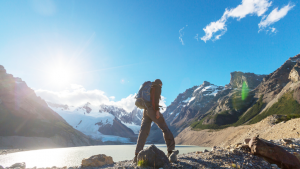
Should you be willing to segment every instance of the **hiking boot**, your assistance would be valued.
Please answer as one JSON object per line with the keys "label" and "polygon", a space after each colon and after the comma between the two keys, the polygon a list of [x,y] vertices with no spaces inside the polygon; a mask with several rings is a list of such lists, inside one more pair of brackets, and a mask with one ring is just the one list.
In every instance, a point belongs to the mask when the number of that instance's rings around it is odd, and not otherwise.
{"label": "hiking boot", "polygon": [[169,158],[170,157],[172,153],[176,154],[176,157],[179,153],[179,150],[175,150],[171,151],[168,151],[167,158]]}
{"label": "hiking boot", "polygon": [[168,159],[170,156],[173,152],[174,151],[168,151],[167,156]]}
{"label": "hiking boot", "polygon": [[137,156],[136,154],[133,160],[133,163],[137,163]]}

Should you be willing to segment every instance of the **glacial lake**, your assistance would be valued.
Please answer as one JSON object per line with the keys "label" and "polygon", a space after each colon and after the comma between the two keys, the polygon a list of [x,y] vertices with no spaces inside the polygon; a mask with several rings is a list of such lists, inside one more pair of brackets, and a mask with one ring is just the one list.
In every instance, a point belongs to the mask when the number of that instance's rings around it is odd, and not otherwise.
{"label": "glacial lake", "polygon": [[[16,163],[22,162],[26,162],[26,168],[38,167],[54,167],[52,166],[61,167],[66,166],[68,167],[73,166],[77,166],[81,165],[82,158],[87,158],[93,155],[102,154],[109,155],[107,156],[112,156],[114,162],[122,161],[127,160],[133,160],[136,145],[101,145],[99,146],[91,146],[77,147],[61,148],[47,149],[35,150],[20,152],[13,153],[5,155],[0,155],[0,164],[4,167],[8,167]],[[184,154],[190,152],[198,151],[202,151],[205,149],[211,150],[209,147],[204,147],[185,145],[176,145],[176,149],[179,150],[179,154]],[[156,144],[156,146],[167,154],[167,148],[165,144]],[[144,148],[148,147],[151,144],[146,144]]]}

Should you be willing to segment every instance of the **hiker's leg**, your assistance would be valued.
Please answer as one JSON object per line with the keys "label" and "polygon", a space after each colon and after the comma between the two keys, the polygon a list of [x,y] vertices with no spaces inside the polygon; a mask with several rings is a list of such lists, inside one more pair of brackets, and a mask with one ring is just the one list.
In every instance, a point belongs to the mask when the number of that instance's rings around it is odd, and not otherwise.
{"label": "hiker's leg", "polygon": [[150,109],[149,107],[147,114],[151,119],[152,121],[156,123],[161,130],[162,130],[165,142],[167,145],[167,151],[169,152],[175,149],[175,141],[172,133],[169,129],[162,114],[160,112],[160,116],[157,120],[156,117],[156,113],[153,109],[152,106]]}
{"label": "hiker's leg", "polygon": [[135,154],[138,154],[142,149],[143,151],[144,146],[146,142],[146,140],[150,132],[151,125],[152,121],[149,117],[146,112],[148,111],[144,110],[143,116],[141,124],[141,128],[140,129],[138,138],[137,143]]}

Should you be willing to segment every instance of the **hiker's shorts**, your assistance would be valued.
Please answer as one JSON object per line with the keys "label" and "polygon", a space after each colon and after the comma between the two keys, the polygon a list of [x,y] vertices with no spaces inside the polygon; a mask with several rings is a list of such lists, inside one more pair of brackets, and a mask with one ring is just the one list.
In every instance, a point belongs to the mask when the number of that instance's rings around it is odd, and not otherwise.
{"label": "hiker's shorts", "polygon": [[160,112],[160,116],[157,120],[156,117],[156,113],[152,107],[151,107],[146,110],[144,110],[140,129],[135,153],[137,154],[143,149],[146,142],[146,140],[150,132],[151,126],[152,121],[156,123],[158,127],[162,130],[165,142],[166,142],[167,146],[167,151],[171,151],[174,150],[175,146],[175,143],[173,135],[169,129],[162,114]]}

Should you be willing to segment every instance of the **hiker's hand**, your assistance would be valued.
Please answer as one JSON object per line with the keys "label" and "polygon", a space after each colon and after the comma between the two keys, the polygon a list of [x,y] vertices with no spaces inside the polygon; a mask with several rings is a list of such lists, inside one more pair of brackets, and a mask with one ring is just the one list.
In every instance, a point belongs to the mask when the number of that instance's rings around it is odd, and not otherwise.
{"label": "hiker's hand", "polygon": [[156,113],[156,118],[158,119],[160,117],[159,110],[157,110]]}

